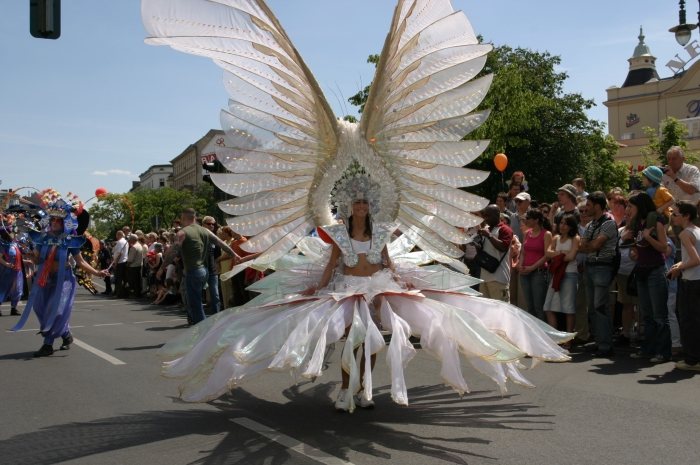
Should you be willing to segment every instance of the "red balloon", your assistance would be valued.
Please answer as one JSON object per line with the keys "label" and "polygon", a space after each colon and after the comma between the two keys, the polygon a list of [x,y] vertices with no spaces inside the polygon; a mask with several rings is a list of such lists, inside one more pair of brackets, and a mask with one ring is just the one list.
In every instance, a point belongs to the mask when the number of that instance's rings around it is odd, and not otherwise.
{"label": "red balloon", "polygon": [[95,196],[98,198],[105,196],[108,192],[106,188],[102,187],[100,187],[95,190]]}
{"label": "red balloon", "polygon": [[508,159],[506,155],[502,153],[499,153],[495,155],[494,160],[494,164],[497,170],[501,172],[503,172],[506,168],[508,164]]}

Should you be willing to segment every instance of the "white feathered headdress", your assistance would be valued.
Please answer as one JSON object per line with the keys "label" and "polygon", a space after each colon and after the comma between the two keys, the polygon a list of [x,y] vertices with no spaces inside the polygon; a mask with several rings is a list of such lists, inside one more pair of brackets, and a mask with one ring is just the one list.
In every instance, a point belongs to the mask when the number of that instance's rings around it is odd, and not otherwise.
{"label": "white feathered headdress", "polygon": [[167,45],[185,52],[209,57],[225,70],[225,85],[231,98],[221,117],[229,147],[216,153],[218,158],[231,173],[212,173],[212,181],[222,190],[238,198],[219,203],[223,211],[234,216],[227,221],[237,233],[253,237],[242,246],[250,252],[264,252],[253,263],[262,266],[280,258],[315,227],[331,223],[331,194],[350,166],[357,163],[379,186],[379,210],[374,220],[397,221],[401,232],[435,260],[466,270],[458,259],[463,254],[457,245],[469,240],[460,228],[469,228],[482,220],[470,213],[484,208],[489,201],[459,189],[481,183],[489,173],[463,168],[483,152],[489,141],[466,141],[461,139],[482,124],[489,111],[474,112],[487,93],[493,76],[472,79],[482,70],[492,45],[479,43],[465,14],[454,10],[449,0],[399,0],[359,125],[336,120],[317,83],[273,14],[262,0],[142,0],[142,17],[152,45]]}

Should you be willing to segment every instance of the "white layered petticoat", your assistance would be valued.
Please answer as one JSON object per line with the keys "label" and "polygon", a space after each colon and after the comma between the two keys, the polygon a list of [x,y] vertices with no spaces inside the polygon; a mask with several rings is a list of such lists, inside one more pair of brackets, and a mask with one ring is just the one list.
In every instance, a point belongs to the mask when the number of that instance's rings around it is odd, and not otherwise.
{"label": "white layered petticoat", "polygon": [[[440,362],[443,381],[461,394],[470,391],[460,369],[460,354],[477,370],[495,381],[504,392],[507,379],[522,385],[533,386],[519,371],[524,367],[519,361],[527,355],[533,358],[533,365],[539,361],[568,361],[568,353],[557,345],[572,338],[573,334],[559,332],[514,306],[502,302],[457,292],[431,289],[407,289],[396,282],[391,272],[385,270],[368,277],[340,276],[331,286],[314,296],[294,294],[258,305],[229,309],[204,320],[164,346],[159,353],[165,358],[164,375],[171,377],[185,378],[180,388],[183,401],[204,402],[219,397],[252,376],[265,370],[290,371],[297,376],[311,379],[321,375],[326,346],[341,340],[346,334],[341,361],[344,370],[350,374],[350,392],[360,391],[360,371],[363,371],[364,396],[372,398],[372,378],[369,356],[365,357],[365,366],[358,366],[352,350],[364,343],[365,354],[377,354],[387,346],[378,326],[393,333],[386,351],[386,360],[391,373],[391,397],[397,404],[408,405],[404,368],[416,353],[409,336],[420,337],[421,346]],[[430,273],[427,268],[419,268],[421,273]]]}

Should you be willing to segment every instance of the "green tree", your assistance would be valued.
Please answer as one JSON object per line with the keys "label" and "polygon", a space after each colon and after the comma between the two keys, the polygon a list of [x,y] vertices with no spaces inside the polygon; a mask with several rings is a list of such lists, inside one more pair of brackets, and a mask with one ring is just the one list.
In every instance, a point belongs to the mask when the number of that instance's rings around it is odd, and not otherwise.
{"label": "green tree", "polygon": [[91,232],[94,236],[103,239],[107,238],[113,239],[116,231],[126,225],[131,225],[131,210],[128,203],[124,200],[124,194],[112,194],[110,193],[102,197],[93,204],[87,207],[92,221]]}
{"label": "green tree", "polygon": [[197,207],[192,206],[197,212],[199,217],[207,215],[216,218],[218,223],[221,224],[225,217],[218,205],[219,202],[232,197],[211,184],[203,183],[196,187],[193,193],[198,200]]}
{"label": "green tree", "polygon": [[183,208],[194,208],[200,216],[214,213],[222,216],[213,199],[213,187],[209,185],[203,185],[194,192],[187,190],[177,190],[167,187],[156,189],[141,189],[125,194],[109,194],[99,199],[97,203],[90,208],[91,217],[94,225],[94,235],[101,238],[112,238],[117,230],[126,225],[132,226],[132,212],[133,214],[133,229],[146,232],[162,228],[168,228],[172,226],[174,220],[178,218]]}
{"label": "green tree", "polygon": [[[685,139],[688,134],[687,127],[677,119],[672,117],[667,117],[660,123],[660,130],[649,127],[644,127],[643,130],[649,141],[647,146],[640,149],[646,165],[652,165],[658,163],[665,165],[667,164],[666,153],[673,146],[679,146],[685,150],[687,149],[687,143]],[[686,159],[690,154],[694,160],[698,158],[692,154],[686,153]]]}
{"label": "green tree", "polygon": [[[472,166],[496,173],[492,161],[495,154],[501,152],[508,156],[509,164],[504,174],[507,180],[514,171],[523,171],[526,175],[531,195],[538,200],[551,201],[558,187],[578,176],[586,178],[589,184],[607,188],[613,186],[600,186],[599,182],[591,183],[590,175],[596,172],[598,180],[606,180],[590,164],[610,150],[605,141],[602,123],[589,119],[585,112],[594,105],[593,100],[583,98],[580,94],[563,92],[563,86],[568,74],[556,70],[562,59],[547,52],[538,52],[527,49],[498,46],[490,53],[482,74],[494,73],[493,84],[479,109],[491,109],[491,114],[484,124],[467,138],[474,139],[491,139],[491,145]],[[505,188],[499,175],[493,175],[474,190],[492,199],[496,192]]]}
{"label": "green tree", "polygon": [[[358,112],[361,113],[364,111],[364,107],[368,97],[371,85],[370,83],[357,93],[347,99],[353,105],[359,107]],[[367,63],[372,63],[376,67],[379,61],[380,56],[377,54],[373,54],[368,56]],[[353,122],[357,122],[357,118],[352,115],[347,115],[343,118],[347,121]]]}
{"label": "green tree", "polygon": [[615,139],[610,135],[604,137],[593,138],[593,142],[597,144],[587,155],[584,161],[585,171],[578,177],[583,177],[587,182],[587,188],[590,193],[597,190],[606,192],[613,187],[620,187],[626,190],[629,183],[629,170],[627,166],[624,162],[616,161],[615,156],[618,150],[618,145]]}

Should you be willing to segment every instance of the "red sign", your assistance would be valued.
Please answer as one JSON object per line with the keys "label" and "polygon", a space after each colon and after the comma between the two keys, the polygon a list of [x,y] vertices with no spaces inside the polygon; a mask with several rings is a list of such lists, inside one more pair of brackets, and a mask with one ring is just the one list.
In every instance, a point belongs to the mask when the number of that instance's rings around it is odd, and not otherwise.
{"label": "red sign", "polygon": [[201,156],[201,162],[202,164],[213,163],[217,158],[215,153],[208,153],[210,154],[205,154]]}

